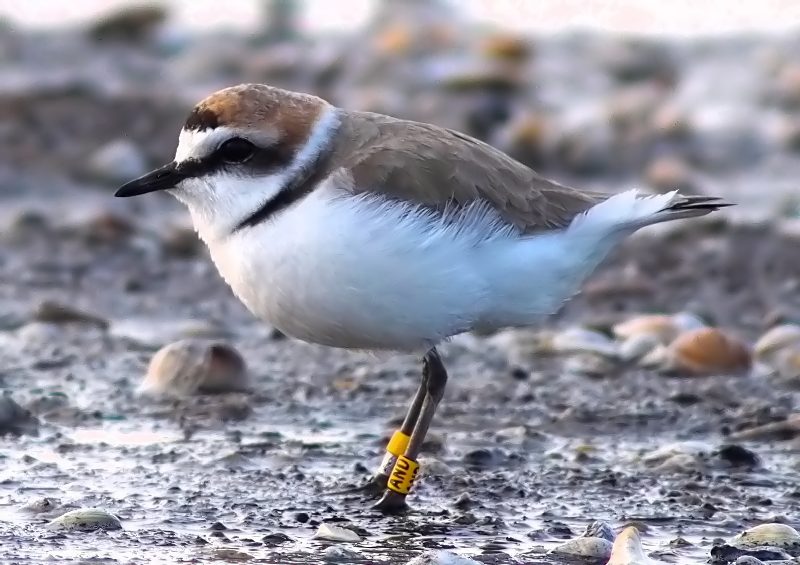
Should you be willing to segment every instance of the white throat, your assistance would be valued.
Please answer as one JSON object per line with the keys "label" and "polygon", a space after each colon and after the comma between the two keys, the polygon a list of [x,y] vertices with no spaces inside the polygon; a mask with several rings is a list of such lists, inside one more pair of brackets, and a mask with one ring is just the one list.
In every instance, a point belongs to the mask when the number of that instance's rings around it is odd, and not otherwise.
{"label": "white throat", "polygon": [[[257,176],[220,171],[203,177],[187,179],[170,192],[187,206],[198,234],[207,243],[219,240],[231,234],[242,221],[274,198],[299,174],[305,169],[312,166],[322,151],[329,146],[340,123],[339,108],[328,105],[320,114],[311,131],[308,139],[287,167],[271,175]],[[188,159],[209,153],[209,146],[231,136],[230,130],[220,133],[220,127],[197,132],[182,131],[176,158]]]}

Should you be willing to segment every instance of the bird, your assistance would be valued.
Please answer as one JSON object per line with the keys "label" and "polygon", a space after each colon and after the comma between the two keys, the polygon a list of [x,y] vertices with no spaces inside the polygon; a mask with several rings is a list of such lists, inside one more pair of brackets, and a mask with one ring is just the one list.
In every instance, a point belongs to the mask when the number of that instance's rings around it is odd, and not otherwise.
{"label": "bird", "polygon": [[216,91],[193,107],[180,131],[173,161],[119,187],[114,196],[127,197],[165,190],[184,204],[217,269],[237,297],[257,317],[298,340],[344,349],[416,353],[422,356],[421,379],[401,426],[393,432],[380,465],[363,490],[380,498],[374,507],[386,513],[407,511],[406,499],[419,473],[419,453],[449,378],[437,347],[455,335],[472,331],[488,332],[537,324],[577,293],[582,284],[613,248],[639,228],[672,220],[702,216],[730,204],[716,197],[644,193],[635,189],[610,194],[572,188],[552,181],[488,144],[454,130],[379,114],[340,108],[316,96],[261,84],[243,84]]}

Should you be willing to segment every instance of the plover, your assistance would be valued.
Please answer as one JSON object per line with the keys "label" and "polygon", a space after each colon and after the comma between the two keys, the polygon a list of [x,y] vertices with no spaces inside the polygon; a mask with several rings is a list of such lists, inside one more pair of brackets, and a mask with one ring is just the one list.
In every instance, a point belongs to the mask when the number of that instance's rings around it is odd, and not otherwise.
{"label": "plover", "polygon": [[416,459],[446,385],[447,373],[435,348],[447,338],[465,332],[531,325],[560,308],[613,247],[639,228],[661,222],[704,215],[727,204],[714,197],[683,196],[675,192],[650,196],[632,189],[612,196],[570,188],[547,179],[496,149],[457,131],[377,114],[340,109],[317,97],[258,84],[246,84],[220,90],[199,103],[188,115],[172,162],[122,186],[115,195],[125,197],[166,189],[188,207],[193,223],[223,278],[251,312],[294,338],[329,346],[362,350],[391,350],[424,353],[421,382],[402,425],[390,439],[385,457],[371,484],[384,493],[377,507],[387,512],[402,509],[419,467]]}

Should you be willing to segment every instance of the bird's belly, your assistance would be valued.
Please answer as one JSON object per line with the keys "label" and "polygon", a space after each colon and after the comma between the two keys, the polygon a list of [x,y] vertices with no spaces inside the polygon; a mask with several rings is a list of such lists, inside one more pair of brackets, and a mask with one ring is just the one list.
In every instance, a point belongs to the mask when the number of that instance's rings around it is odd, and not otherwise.
{"label": "bird's belly", "polygon": [[235,234],[220,244],[210,246],[214,262],[235,293],[251,312],[293,337],[325,345],[358,349],[416,350],[429,347],[447,337],[470,329],[485,301],[485,287],[461,245],[454,245],[445,238],[423,237],[415,231],[421,226],[400,224],[378,211],[365,214],[356,198],[350,202],[331,200],[319,189],[297,205],[276,218]]}

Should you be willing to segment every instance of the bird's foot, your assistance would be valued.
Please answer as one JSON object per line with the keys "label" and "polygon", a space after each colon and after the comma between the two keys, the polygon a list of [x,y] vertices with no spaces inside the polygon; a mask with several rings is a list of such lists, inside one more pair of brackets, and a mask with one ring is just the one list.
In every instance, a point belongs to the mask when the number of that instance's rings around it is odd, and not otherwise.
{"label": "bird's foot", "polygon": [[380,500],[372,507],[384,514],[391,515],[401,514],[408,511],[409,507],[406,501],[406,495],[387,489]]}

